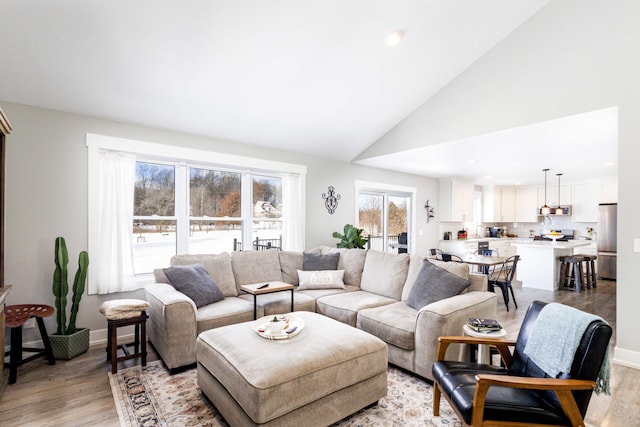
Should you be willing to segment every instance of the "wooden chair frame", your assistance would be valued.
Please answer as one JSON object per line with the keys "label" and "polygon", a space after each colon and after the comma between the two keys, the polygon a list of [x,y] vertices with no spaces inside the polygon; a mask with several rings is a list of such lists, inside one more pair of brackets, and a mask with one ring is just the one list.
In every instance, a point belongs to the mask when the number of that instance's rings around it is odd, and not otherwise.
{"label": "wooden chair frame", "polygon": [[[595,382],[586,380],[524,377],[501,375],[478,374],[476,378],[476,386],[473,403],[472,427],[523,427],[533,425],[526,423],[505,421],[483,420],[486,395],[491,386],[499,386],[516,388],[554,391],[566,415],[571,422],[573,426],[585,426],[584,420],[578,408],[572,393],[573,390],[595,390]],[[506,368],[510,367],[512,359],[510,348],[515,346],[516,342],[489,337],[485,338],[458,336],[445,336],[438,339],[437,361],[445,360],[446,351],[451,343],[465,344],[482,344],[496,348],[500,354]],[[441,392],[438,384],[434,380],[433,407],[433,416],[439,416]],[[444,396],[462,422],[463,418],[461,415],[445,394]]]}

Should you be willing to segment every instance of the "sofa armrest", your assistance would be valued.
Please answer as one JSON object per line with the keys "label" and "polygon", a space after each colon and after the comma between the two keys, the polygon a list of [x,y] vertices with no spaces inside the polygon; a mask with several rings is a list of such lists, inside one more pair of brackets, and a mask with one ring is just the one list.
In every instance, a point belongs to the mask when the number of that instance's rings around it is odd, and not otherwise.
{"label": "sofa armrest", "polygon": [[169,369],[172,369],[195,363],[195,346],[197,334],[196,313],[196,304],[184,294],[174,289],[171,285],[164,283],[154,283],[145,286],[146,298],[149,303],[147,327],[147,336]]}
{"label": "sofa armrest", "polygon": [[[438,301],[428,305],[419,310],[416,322],[415,338],[416,368],[418,374],[428,379],[433,380],[431,369],[437,357],[438,337],[443,336],[463,335],[463,327],[469,317],[495,318],[497,311],[496,293],[487,292],[471,291]],[[456,359],[460,349],[459,345],[451,345],[446,356],[451,360]]]}
{"label": "sofa armrest", "polygon": [[467,292],[476,291],[484,292],[488,290],[488,276],[484,274],[476,273],[469,273],[469,279],[471,283],[469,287],[467,288]]}

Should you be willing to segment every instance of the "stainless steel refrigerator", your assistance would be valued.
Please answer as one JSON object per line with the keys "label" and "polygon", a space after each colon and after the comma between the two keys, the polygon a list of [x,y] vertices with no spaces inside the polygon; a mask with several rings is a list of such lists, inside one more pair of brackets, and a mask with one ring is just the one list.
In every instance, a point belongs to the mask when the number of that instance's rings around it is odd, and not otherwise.
{"label": "stainless steel refrigerator", "polygon": [[598,212],[597,237],[598,257],[598,277],[605,279],[616,279],[617,242],[617,204],[600,204]]}

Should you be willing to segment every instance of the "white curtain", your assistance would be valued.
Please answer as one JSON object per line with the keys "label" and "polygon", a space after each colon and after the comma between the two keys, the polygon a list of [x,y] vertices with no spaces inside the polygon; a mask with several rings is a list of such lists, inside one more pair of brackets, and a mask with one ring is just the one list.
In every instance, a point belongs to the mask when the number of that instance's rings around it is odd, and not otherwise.
{"label": "white curtain", "polygon": [[297,174],[288,174],[282,177],[283,217],[283,250],[296,251],[304,251],[305,247],[305,176]]}
{"label": "white curtain", "polygon": [[94,272],[96,276],[93,293],[104,294],[118,292],[130,291],[137,288],[134,272],[133,253],[132,243],[135,173],[135,157],[124,154],[104,151],[100,153],[99,168],[98,213],[97,243],[98,253],[93,256]]}

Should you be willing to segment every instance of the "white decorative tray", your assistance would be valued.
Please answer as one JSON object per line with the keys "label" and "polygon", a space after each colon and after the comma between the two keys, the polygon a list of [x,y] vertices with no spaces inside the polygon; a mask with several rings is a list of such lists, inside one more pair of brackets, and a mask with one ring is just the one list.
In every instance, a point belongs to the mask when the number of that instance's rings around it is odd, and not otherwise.
{"label": "white decorative tray", "polygon": [[294,315],[278,315],[277,317],[286,323],[286,327],[281,331],[277,333],[271,333],[266,328],[267,324],[272,320],[274,316],[266,316],[259,319],[254,322],[252,327],[261,337],[273,340],[280,340],[289,339],[299,334],[304,327],[304,321],[300,318]]}

